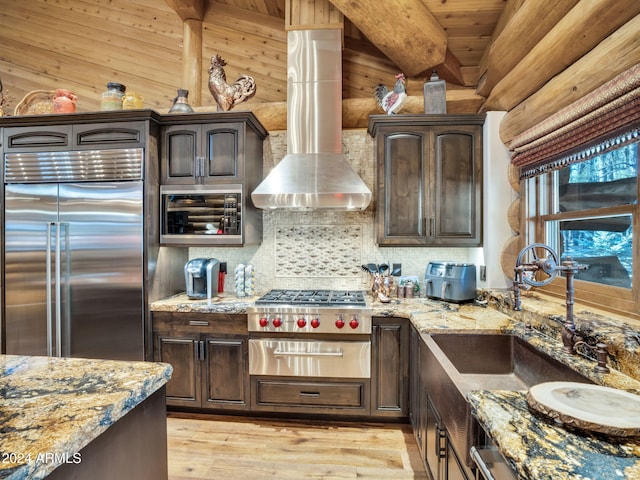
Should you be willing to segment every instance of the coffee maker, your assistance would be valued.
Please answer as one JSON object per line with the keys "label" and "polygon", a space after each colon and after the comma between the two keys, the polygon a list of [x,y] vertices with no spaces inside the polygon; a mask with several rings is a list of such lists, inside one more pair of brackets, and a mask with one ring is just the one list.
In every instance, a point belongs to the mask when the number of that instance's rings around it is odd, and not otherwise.
{"label": "coffee maker", "polygon": [[186,287],[186,294],[191,299],[205,299],[217,296],[218,288],[218,275],[220,267],[219,260],[212,258],[196,258],[190,260],[186,263],[184,268]]}

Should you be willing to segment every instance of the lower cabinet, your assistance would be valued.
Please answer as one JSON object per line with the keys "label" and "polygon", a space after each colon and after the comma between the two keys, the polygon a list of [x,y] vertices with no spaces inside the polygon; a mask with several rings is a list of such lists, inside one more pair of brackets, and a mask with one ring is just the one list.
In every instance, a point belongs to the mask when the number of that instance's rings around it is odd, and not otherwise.
{"label": "lower cabinet", "polygon": [[429,392],[429,378],[430,374],[428,348],[420,338],[420,334],[415,328],[411,326],[410,337],[410,356],[411,362],[409,418],[412,424],[414,434],[425,468],[433,480],[469,480],[470,478],[461,463],[450,441],[445,419],[439,412],[432,396],[438,392]]}
{"label": "lower cabinet", "polygon": [[168,363],[173,366],[172,378],[167,384],[167,405],[173,406],[218,409],[246,410],[250,407],[248,364],[248,334],[246,330],[246,317],[241,315],[186,313],[153,312],[154,360]]}
{"label": "lower cabinet", "polygon": [[408,319],[389,317],[373,317],[371,379],[347,379],[304,377],[249,376],[247,323],[245,315],[163,312],[152,313],[154,352],[154,360],[168,363],[173,366],[172,378],[167,384],[167,406],[214,409],[249,410],[265,412],[328,414],[333,415],[377,417],[402,420],[409,414],[409,343],[410,323]]}
{"label": "lower cabinet", "polygon": [[408,319],[390,317],[374,317],[372,325],[372,377],[371,381],[372,397],[372,416],[407,418],[409,411],[409,339],[410,323]]}

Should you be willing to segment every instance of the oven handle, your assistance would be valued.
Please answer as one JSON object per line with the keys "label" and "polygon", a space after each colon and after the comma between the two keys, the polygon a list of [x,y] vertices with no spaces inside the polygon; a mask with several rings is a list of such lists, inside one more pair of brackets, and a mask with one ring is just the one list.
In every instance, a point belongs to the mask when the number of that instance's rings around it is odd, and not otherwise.
{"label": "oven handle", "polygon": [[495,480],[492,474],[478,451],[475,446],[472,446],[470,450],[470,455],[474,462],[478,468],[480,473],[485,480]]}
{"label": "oven handle", "polygon": [[286,351],[277,349],[273,351],[273,355],[288,356],[311,356],[334,357],[343,357],[343,352],[342,350],[335,352],[308,352]]}

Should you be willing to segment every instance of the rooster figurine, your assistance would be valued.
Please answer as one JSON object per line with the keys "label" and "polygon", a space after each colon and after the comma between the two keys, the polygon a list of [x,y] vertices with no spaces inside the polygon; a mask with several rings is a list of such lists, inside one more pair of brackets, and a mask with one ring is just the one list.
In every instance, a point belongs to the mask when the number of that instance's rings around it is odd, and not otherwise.
{"label": "rooster figurine", "polygon": [[392,91],[389,91],[385,85],[381,84],[375,86],[374,95],[378,103],[387,114],[391,115],[399,112],[408,97],[405,90],[405,85],[406,79],[403,73],[396,74],[396,82]]}
{"label": "rooster figurine", "polygon": [[211,58],[211,64],[209,68],[209,78],[208,83],[209,89],[220,109],[224,111],[228,111],[236,105],[244,102],[250,99],[255,95],[256,89],[256,84],[254,78],[248,75],[241,75],[232,85],[226,84],[226,75],[223,67],[226,66],[226,61],[215,53]]}

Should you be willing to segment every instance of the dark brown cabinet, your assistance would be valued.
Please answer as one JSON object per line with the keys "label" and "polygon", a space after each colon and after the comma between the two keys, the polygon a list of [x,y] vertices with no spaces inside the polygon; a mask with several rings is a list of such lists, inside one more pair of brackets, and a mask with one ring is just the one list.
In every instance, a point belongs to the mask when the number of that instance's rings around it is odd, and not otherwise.
{"label": "dark brown cabinet", "polygon": [[262,239],[262,211],[254,206],[250,196],[263,177],[263,141],[268,133],[251,112],[223,112],[217,113],[163,116],[161,152],[161,244],[166,245],[201,245],[234,246],[260,243]]}
{"label": "dark brown cabinet", "polygon": [[416,442],[426,469],[433,480],[469,480],[468,470],[463,467],[456,452],[451,443],[447,429],[446,420],[436,406],[433,396],[437,394],[435,386],[438,382],[430,365],[430,351],[413,325],[410,329],[410,361],[411,365],[410,378],[410,395],[409,416]]}
{"label": "dark brown cabinet", "polygon": [[163,184],[189,184],[198,183],[209,184],[231,179],[238,180],[241,157],[238,152],[244,151],[244,137],[241,133],[243,129],[242,123],[221,123],[219,124],[191,125],[176,125],[165,127],[163,137],[163,150],[165,154],[163,161]]}
{"label": "dark brown cabinet", "polygon": [[369,133],[375,140],[378,177],[376,192],[376,222],[378,245],[388,246],[480,246],[482,241],[482,167],[484,115],[373,115],[369,121]]}
{"label": "dark brown cabinet", "polygon": [[262,177],[262,142],[267,135],[266,130],[249,111],[236,113],[193,114],[186,117],[177,115],[163,118],[165,125],[162,137],[162,185],[178,185],[240,183],[246,184],[250,192]]}
{"label": "dark brown cabinet", "polygon": [[241,315],[186,313],[153,312],[154,360],[170,363],[173,367],[172,379],[167,383],[167,404],[173,406],[219,409],[244,410],[249,408],[248,339],[246,328],[246,316]]}
{"label": "dark brown cabinet", "polygon": [[[126,148],[145,147],[147,139],[149,122],[141,121],[113,121],[101,123],[81,123],[62,125],[49,125],[21,127],[10,127],[4,129],[4,150],[8,153],[15,151],[25,152],[36,151],[80,150],[98,148],[102,149],[115,148]],[[154,123],[152,128],[156,128]]]}
{"label": "dark brown cabinet", "polygon": [[372,379],[371,383],[372,393],[372,416],[377,416],[406,418],[409,408],[409,320],[401,318],[392,318],[374,317],[372,328]]}

